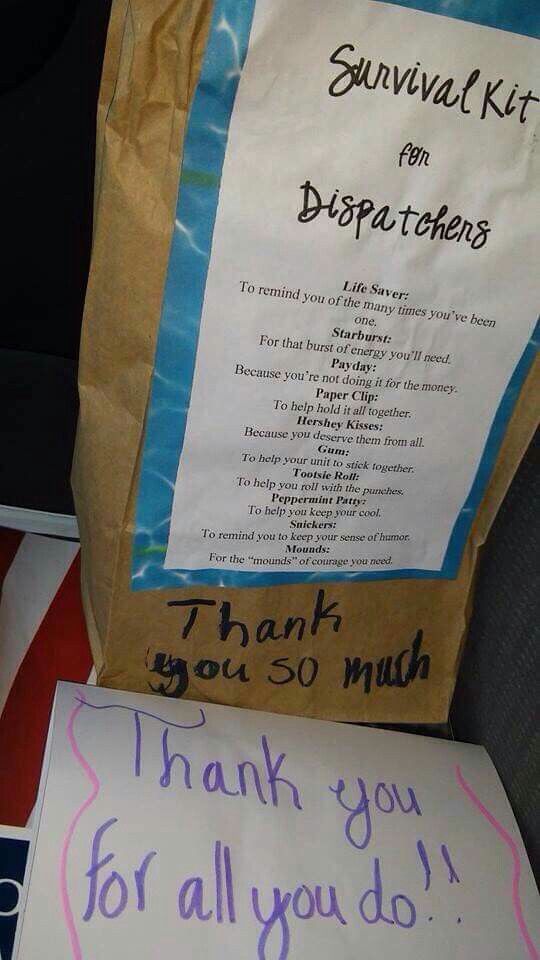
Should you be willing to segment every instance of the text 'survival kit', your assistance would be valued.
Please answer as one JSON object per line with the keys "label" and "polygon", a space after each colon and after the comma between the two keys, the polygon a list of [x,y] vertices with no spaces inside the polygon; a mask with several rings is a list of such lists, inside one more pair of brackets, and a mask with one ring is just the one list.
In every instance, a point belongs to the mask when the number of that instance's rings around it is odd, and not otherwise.
{"label": "text 'survival kit'", "polygon": [[535,333],[539,295],[535,134],[539,116],[538,15],[518,13],[513,4],[468,6],[420,0],[415,4],[298,0],[216,0],[208,20],[204,3],[152,0],[124,27],[128,9],[121,0],[114,4],[101,93],[95,240],[81,361],[81,422],[74,474],[82,537],[85,605],[102,684],[332,718],[441,721],[446,717],[468,618],[477,553],[535,426]]}

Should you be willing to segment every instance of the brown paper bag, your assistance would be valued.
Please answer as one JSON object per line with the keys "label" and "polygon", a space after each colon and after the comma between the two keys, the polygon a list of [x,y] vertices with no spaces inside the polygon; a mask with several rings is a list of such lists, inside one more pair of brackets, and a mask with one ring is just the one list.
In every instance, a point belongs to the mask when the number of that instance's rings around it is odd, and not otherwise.
{"label": "brown paper bag", "polygon": [[479,551],[536,425],[539,365],[532,366],[518,399],[487,490],[473,522],[456,579],[403,579],[363,582],[330,582],[244,589],[209,587],[131,591],[130,570],[135,504],[145,423],[176,198],[184,129],[203,54],[212,10],[211,0],[114,0],[99,101],[94,243],[83,330],[80,370],[80,418],[73,477],[82,548],[84,607],[101,685],[338,720],[436,723],[446,720],[470,613]]}

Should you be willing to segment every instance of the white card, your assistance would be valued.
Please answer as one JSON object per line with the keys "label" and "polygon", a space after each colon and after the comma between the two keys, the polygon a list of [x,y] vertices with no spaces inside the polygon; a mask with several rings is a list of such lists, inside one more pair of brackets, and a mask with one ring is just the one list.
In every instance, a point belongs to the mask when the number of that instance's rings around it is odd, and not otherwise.
{"label": "white card", "polygon": [[539,900],[528,861],[512,812],[493,766],[483,748],[408,735],[193,702],[168,702],[147,696],[64,683],[58,685],[51,723],[50,751],[44,767],[34,860],[18,959],[101,960],[175,957],[256,960],[344,958],[419,960],[531,960],[538,957]]}

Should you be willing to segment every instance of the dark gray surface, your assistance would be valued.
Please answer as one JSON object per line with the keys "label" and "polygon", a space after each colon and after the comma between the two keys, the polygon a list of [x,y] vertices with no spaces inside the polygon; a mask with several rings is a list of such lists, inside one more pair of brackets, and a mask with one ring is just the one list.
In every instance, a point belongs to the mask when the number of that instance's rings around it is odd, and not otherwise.
{"label": "dark gray surface", "polygon": [[528,451],[500,510],[482,554],[473,615],[451,713],[451,721],[456,739],[479,743],[486,747],[504,784],[522,833],[536,877],[540,881],[540,569],[538,544],[540,540],[540,436],[537,435]]}
{"label": "dark gray surface", "polygon": [[0,348],[0,444],[3,454],[0,458],[0,505],[72,515],[74,510],[69,480],[77,415],[77,375],[75,361],[66,358]]}

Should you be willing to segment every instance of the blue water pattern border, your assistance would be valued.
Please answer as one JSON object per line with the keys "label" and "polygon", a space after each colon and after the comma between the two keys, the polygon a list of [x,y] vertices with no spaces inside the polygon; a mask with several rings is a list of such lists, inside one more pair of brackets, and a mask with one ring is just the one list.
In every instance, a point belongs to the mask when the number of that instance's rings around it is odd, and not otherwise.
{"label": "blue water pattern border", "polygon": [[[175,481],[183,443],[192,384],[202,308],[229,125],[247,49],[256,0],[216,0],[199,82],[194,97],[187,125],[178,200],[157,347],[138,492],[132,562],[132,590],[138,590],[191,585],[242,586],[259,587],[286,583],[411,578],[455,578],[470,527],[484,492],[518,394],[532,362],[540,339],[540,324],[517,365],[499,404],[471,490],[454,526],[441,569],[432,571],[409,569],[369,573],[355,572],[246,572],[218,570],[167,570],[163,567],[168,540]],[[540,38],[540,3],[536,0],[388,0],[399,5]]]}

